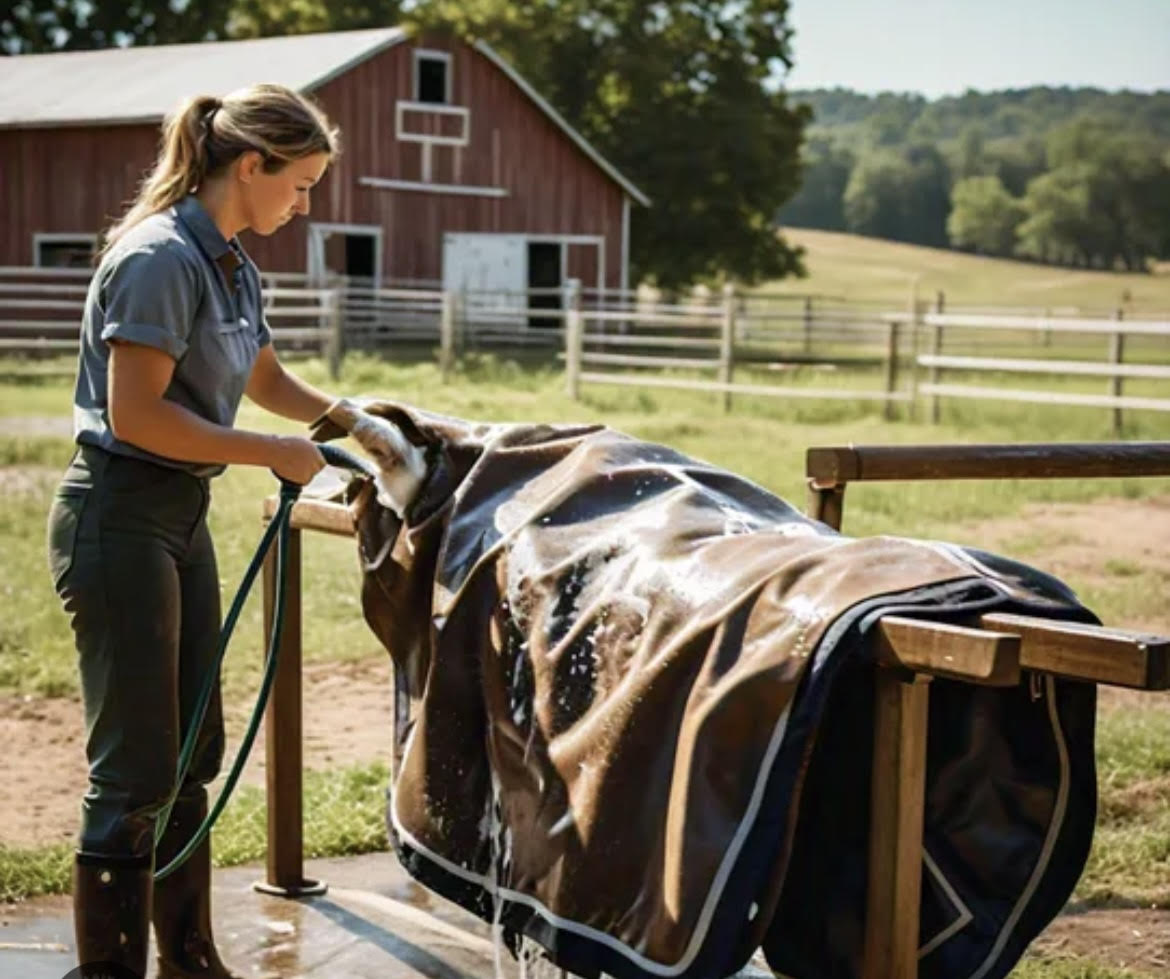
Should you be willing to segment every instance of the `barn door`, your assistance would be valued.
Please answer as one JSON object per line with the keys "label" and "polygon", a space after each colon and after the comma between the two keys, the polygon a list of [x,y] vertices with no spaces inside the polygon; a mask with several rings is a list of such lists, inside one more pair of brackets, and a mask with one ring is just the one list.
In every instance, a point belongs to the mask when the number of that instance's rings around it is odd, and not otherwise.
{"label": "barn door", "polygon": [[474,233],[444,234],[442,278],[444,290],[461,293],[465,314],[471,327],[493,325],[524,326],[528,318],[513,311],[525,308],[528,273],[526,236]]}

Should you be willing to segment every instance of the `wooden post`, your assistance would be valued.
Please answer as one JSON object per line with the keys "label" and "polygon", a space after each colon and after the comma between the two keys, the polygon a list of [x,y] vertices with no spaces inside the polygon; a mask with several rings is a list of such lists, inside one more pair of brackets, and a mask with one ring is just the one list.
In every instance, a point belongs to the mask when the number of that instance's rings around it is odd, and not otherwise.
{"label": "wooden post", "polygon": [[442,381],[446,383],[454,366],[455,356],[455,313],[456,307],[455,296],[452,291],[446,290],[441,295],[440,342],[439,363]]}
{"label": "wooden post", "polygon": [[[732,384],[734,347],[734,338],[736,315],[735,305],[736,299],[734,286],[730,283],[724,283],[723,294],[718,375],[720,383],[728,385]],[[731,390],[724,389],[722,393],[722,405],[725,412],[730,411],[732,402]]]}
{"label": "wooden post", "polygon": [[843,503],[846,484],[821,485],[811,478],[808,482],[808,516],[840,531],[843,516]]}
{"label": "wooden post", "polygon": [[579,400],[580,390],[580,382],[584,337],[580,284],[578,279],[570,279],[566,284],[565,327],[566,393],[574,401]]}
{"label": "wooden post", "polygon": [[909,416],[911,420],[916,420],[920,368],[918,362],[921,326],[921,313],[919,303],[919,277],[915,276],[912,281],[909,302],[910,344],[911,398],[909,405]]}
{"label": "wooden post", "polygon": [[884,416],[886,420],[892,420],[894,416],[894,402],[893,397],[896,391],[898,375],[899,324],[897,320],[890,320],[888,324],[885,381],[886,399],[884,403]]}
{"label": "wooden post", "polygon": [[929,678],[917,673],[905,681],[902,672],[878,666],[875,670],[875,697],[868,891],[862,979],[915,979],[918,973],[919,914],[921,887]]}
{"label": "wooden post", "polygon": [[[1110,362],[1116,367],[1120,366],[1124,360],[1125,335],[1120,331],[1110,334]],[[1112,430],[1114,435],[1120,435],[1123,427],[1123,409],[1116,406],[1112,410]],[[1110,392],[1114,398],[1122,397],[1124,379],[1118,375],[1111,377]],[[1123,320],[1123,309],[1119,307],[1114,312],[1113,319],[1119,322]]]}
{"label": "wooden post", "polygon": [[812,348],[813,328],[813,300],[811,296],[805,296],[803,303],[803,312],[802,316],[803,332],[803,347],[805,354],[810,353]]}
{"label": "wooden post", "polygon": [[[325,893],[326,885],[305,878],[303,873],[302,688],[301,530],[290,529],[287,559],[285,606],[278,665],[266,714],[267,850],[267,879],[253,886],[261,892],[288,897],[296,897]],[[274,544],[263,564],[264,648],[266,653],[271,639],[272,614],[276,598],[276,557]]]}
{"label": "wooden post", "polygon": [[327,328],[323,340],[330,378],[338,379],[343,352],[343,339],[344,321],[341,289],[335,287],[326,294],[326,305],[328,312]]}
{"label": "wooden post", "polygon": [[[932,328],[931,341],[931,353],[936,356],[941,354],[943,347],[943,328],[936,323]],[[940,420],[940,397],[936,394],[931,394],[931,422],[937,424]],[[945,310],[945,294],[940,290],[936,295],[934,312],[940,316]],[[938,366],[932,366],[929,371],[929,379],[931,384],[937,384],[939,380],[939,370]]]}

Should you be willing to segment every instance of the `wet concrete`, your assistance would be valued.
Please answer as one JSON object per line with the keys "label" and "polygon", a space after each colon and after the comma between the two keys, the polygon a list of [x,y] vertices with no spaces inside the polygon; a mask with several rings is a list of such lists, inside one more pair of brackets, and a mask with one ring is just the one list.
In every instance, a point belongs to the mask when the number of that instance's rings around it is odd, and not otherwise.
{"label": "wet concrete", "polygon": [[[213,897],[217,940],[224,960],[246,979],[490,979],[496,975],[495,950],[488,925],[410,880],[390,853],[306,862],[306,875],[329,883],[326,895],[293,901],[257,894],[251,886],[264,872],[254,865],[215,872]],[[62,979],[75,965],[69,898],[48,898],[16,906],[0,906],[0,979]],[[517,966],[505,951],[499,963],[502,977],[517,978]],[[771,973],[753,969],[741,973],[739,979],[757,979]],[[557,971],[545,968],[540,976],[555,976]],[[154,979],[153,965],[146,979]]]}

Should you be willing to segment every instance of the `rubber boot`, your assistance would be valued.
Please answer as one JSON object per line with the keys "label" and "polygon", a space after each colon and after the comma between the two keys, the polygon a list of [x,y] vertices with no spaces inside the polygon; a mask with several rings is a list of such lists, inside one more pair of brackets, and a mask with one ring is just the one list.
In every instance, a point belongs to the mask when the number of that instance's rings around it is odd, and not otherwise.
{"label": "rubber boot", "polygon": [[[204,840],[182,865],[170,875],[155,883],[152,914],[158,951],[158,979],[241,979],[224,965],[215,946],[211,926],[211,857],[209,840]],[[156,851],[156,866],[161,870],[184,847],[197,830],[206,814],[206,797],[195,800],[179,799],[173,808],[166,832]]]}
{"label": "rubber boot", "polygon": [[75,861],[73,879],[73,902],[76,943],[81,976],[85,979],[98,976],[131,975],[139,979],[145,976],[149,936],[149,910],[151,906],[152,870],[149,859],[125,860],[78,854]]}

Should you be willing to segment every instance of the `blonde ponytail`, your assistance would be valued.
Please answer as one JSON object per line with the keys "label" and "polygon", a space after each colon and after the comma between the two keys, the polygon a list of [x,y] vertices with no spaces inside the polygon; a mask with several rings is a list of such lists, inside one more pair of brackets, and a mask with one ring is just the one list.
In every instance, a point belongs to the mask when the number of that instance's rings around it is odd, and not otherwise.
{"label": "blonde ponytail", "polygon": [[290,161],[324,151],[332,161],[340,151],[339,135],[322,110],[309,99],[281,85],[261,84],[231,93],[224,97],[198,96],[187,99],[164,122],[159,156],[151,173],[145,178],[131,207],[106,233],[102,254],[137,223],[176,204],[188,194],[198,189],[207,178],[218,176],[246,150],[261,152],[265,172],[277,172]]}

